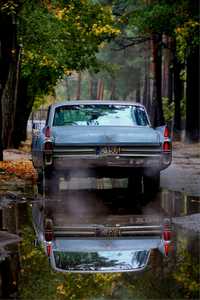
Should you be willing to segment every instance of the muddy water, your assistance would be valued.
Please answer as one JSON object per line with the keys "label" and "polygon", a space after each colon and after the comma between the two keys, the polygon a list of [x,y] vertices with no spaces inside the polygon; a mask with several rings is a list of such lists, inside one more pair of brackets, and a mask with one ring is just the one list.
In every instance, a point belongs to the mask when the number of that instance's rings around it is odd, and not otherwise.
{"label": "muddy water", "polygon": [[1,197],[0,222],[0,299],[7,299],[119,299],[199,299],[199,237],[196,231],[184,229],[179,225],[173,225],[173,235],[169,255],[165,256],[159,249],[152,249],[150,255],[147,267],[141,272],[121,272],[113,273],[81,274],[63,273],[54,271],[43,248],[35,243],[41,233],[37,229],[45,216],[52,219],[57,226],[64,226],[72,224],[136,224],[146,217],[150,220],[161,219],[166,217],[173,220],[177,218],[200,212],[200,197],[188,195],[184,193],[174,192],[164,189],[156,195],[136,195],[128,189],[126,180],[94,179],[78,181],[74,179],[67,182],[61,181],[59,185],[59,192],[54,194],[46,194],[44,198],[40,195],[31,199],[31,194],[29,200],[25,197]]}

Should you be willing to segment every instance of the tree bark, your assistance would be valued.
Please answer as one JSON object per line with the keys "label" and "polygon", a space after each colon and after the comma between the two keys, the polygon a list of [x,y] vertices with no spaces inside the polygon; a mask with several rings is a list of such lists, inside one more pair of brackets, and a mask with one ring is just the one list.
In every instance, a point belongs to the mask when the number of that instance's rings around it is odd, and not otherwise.
{"label": "tree bark", "polygon": [[153,78],[154,76],[153,85],[153,94],[152,98],[151,117],[152,123],[154,127],[163,125],[164,123],[164,118],[162,104],[162,96],[161,92],[162,82],[162,53],[161,46],[162,38],[161,34],[153,34],[152,39],[152,48],[153,68]]}
{"label": "tree bark", "polygon": [[94,75],[91,75],[90,84],[90,90],[89,92],[91,101],[92,100],[97,100],[97,94],[98,86],[98,82],[97,77],[96,79]]}
{"label": "tree bark", "polygon": [[3,135],[4,122],[3,109],[4,104],[3,101],[2,96],[4,93],[5,86],[8,80],[8,76],[10,68],[10,64],[12,63],[13,59],[12,48],[13,50],[13,35],[14,33],[13,18],[11,14],[9,15],[5,13],[0,13],[0,160],[3,160],[3,149],[5,148],[4,144]]}
{"label": "tree bark", "polygon": [[19,84],[19,91],[17,104],[15,122],[12,138],[14,148],[18,148],[20,144],[21,141],[25,141],[27,137],[27,124],[32,108],[32,107],[34,100],[29,94],[28,96],[28,80],[22,79],[20,79]]}
{"label": "tree bark", "polygon": [[199,81],[200,77],[199,77],[200,55],[200,47],[198,44],[190,53],[187,59],[187,71],[186,94],[186,139],[189,143],[191,141],[196,142],[200,141],[200,100]]}
{"label": "tree bark", "polygon": [[178,60],[175,54],[174,59],[174,100],[175,107],[174,122],[174,132],[177,138],[180,138],[181,124],[181,101],[183,97],[183,88],[184,90],[183,82],[180,77],[180,73],[182,69],[183,66],[182,65]]}
{"label": "tree bark", "polygon": [[173,101],[173,68],[172,70],[173,62],[173,51],[174,47],[173,44],[174,44],[171,37],[164,35],[163,38],[163,42],[165,46],[164,50],[163,51],[163,67],[162,86],[162,96],[168,98],[168,102],[171,104]]}
{"label": "tree bark", "polygon": [[111,87],[110,96],[110,100],[117,100],[116,93],[116,84],[115,79],[113,76],[111,79]]}
{"label": "tree bark", "polygon": [[144,70],[145,74],[144,81],[143,100],[143,105],[145,106],[148,113],[150,115],[151,100],[150,89],[150,57],[149,52],[150,44],[149,41],[145,49],[145,53]]}
{"label": "tree bark", "polygon": [[2,96],[2,107],[3,123],[2,130],[3,134],[4,148],[6,148],[13,147],[12,138],[14,127],[16,108],[18,82],[16,68],[17,70],[17,62],[10,63],[10,67],[8,77]]}
{"label": "tree bark", "polygon": [[[199,69],[200,63],[200,44],[195,46],[191,47],[186,63],[187,76],[186,87],[186,141],[191,142],[196,142],[200,141],[200,88],[199,83],[200,78],[199,74],[200,68]],[[188,3],[188,7],[191,14],[199,18],[199,0],[190,0]]]}
{"label": "tree bark", "polygon": [[18,79],[19,61],[19,49],[17,45],[16,28],[16,24],[15,15],[11,15],[10,22],[7,31],[8,37],[6,51],[5,55],[7,59],[7,69],[5,73],[7,76],[7,78],[4,77],[4,85],[1,92],[1,103],[2,123],[1,127],[2,131],[1,136],[2,136],[3,144],[4,148],[13,147],[11,138],[14,127],[14,121],[16,108],[17,92]]}
{"label": "tree bark", "polygon": [[140,103],[141,101],[141,81],[140,74],[140,70],[138,70],[138,76],[136,84],[136,102]]}
{"label": "tree bark", "polygon": [[97,99],[99,100],[103,100],[104,94],[104,84],[102,79],[100,79],[98,80],[98,84]]}
{"label": "tree bark", "polygon": [[79,71],[78,75],[77,86],[76,99],[79,100],[80,100],[81,94],[81,74]]}

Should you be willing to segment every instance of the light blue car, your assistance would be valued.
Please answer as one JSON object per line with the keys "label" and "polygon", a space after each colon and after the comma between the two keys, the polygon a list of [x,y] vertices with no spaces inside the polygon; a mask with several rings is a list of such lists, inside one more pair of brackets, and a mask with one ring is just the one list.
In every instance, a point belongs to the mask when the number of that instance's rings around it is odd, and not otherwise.
{"label": "light blue car", "polygon": [[99,176],[103,176],[107,175],[117,177],[121,177],[128,176],[131,185],[134,181],[140,191],[142,181],[144,189],[154,188],[156,191],[159,186],[160,171],[166,168],[170,165],[172,157],[172,147],[167,126],[153,128],[150,123],[147,113],[143,105],[137,103],[121,101],[103,101],[70,101],[53,104],[48,108],[48,114],[45,126],[39,129],[33,124],[32,153],[33,164],[40,175],[43,170],[46,175],[57,174],[61,172],[64,176],[69,176],[70,172],[77,175],[93,172]]}

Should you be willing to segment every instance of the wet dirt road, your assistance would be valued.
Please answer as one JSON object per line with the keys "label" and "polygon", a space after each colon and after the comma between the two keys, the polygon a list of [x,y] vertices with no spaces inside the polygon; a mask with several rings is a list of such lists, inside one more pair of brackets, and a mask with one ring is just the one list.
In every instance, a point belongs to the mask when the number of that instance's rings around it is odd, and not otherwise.
{"label": "wet dirt road", "polygon": [[[173,165],[161,174],[161,191],[155,195],[135,195],[133,191],[127,188],[127,178],[116,180],[108,178],[98,179],[94,178],[72,179],[68,181],[60,179],[60,189],[59,193],[36,197],[30,194],[30,199],[22,198],[5,197],[1,198],[1,230],[14,234],[12,238],[20,236],[23,242],[17,243],[0,245],[0,298],[25,299],[120,299],[199,299],[199,232],[200,194],[198,185],[200,166],[198,157],[188,158],[182,154],[175,152]],[[147,267],[141,272],[121,272],[106,274],[101,273],[95,274],[78,274],[54,272],[44,249],[39,246],[34,246],[34,242],[42,232],[35,230],[37,225],[43,221],[44,216],[53,220],[54,224],[60,227],[73,224],[124,225],[158,222],[167,217],[173,221],[172,241],[168,256],[164,255],[158,248],[151,249]],[[109,243],[112,237],[107,237]]]}
{"label": "wet dirt road", "polygon": [[[151,249],[147,267],[141,272],[126,272],[91,274],[78,274],[57,272],[53,271],[52,265],[48,263],[48,259],[44,248],[34,246],[34,241],[40,232],[35,233],[35,226],[43,219],[38,220],[41,211],[47,218],[51,218],[56,226],[63,226],[75,224],[108,224],[112,225],[121,224],[140,224],[147,221],[152,222],[159,221],[166,217],[171,219],[182,217],[199,212],[199,197],[187,195],[180,192],[163,189],[153,197],[141,195],[136,196],[127,189],[126,179],[117,181],[109,179],[86,179],[78,180],[73,178],[68,183],[61,179],[59,195],[46,195],[46,198],[38,197],[32,200],[20,199],[7,199],[7,205],[4,198],[4,206],[1,210],[1,221],[3,229],[21,236],[23,242],[4,247],[1,252],[2,262],[0,266],[2,297],[19,297],[19,299],[124,299],[197,299],[199,291],[199,245],[198,234],[193,230],[183,229],[174,225],[172,241],[169,254],[165,256],[159,249]],[[35,206],[38,210],[35,218]],[[107,237],[109,244],[112,237]],[[44,204],[44,211],[41,204]]]}

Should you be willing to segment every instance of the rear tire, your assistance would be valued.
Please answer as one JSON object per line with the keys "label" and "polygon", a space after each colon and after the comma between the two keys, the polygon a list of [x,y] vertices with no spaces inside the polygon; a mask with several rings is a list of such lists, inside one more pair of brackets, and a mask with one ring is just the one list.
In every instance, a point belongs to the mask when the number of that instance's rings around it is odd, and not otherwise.
{"label": "rear tire", "polygon": [[128,188],[131,192],[132,194],[137,195],[141,194],[142,192],[142,176],[140,175],[132,175],[128,177]]}
{"label": "rear tire", "polygon": [[153,194],[153,195],[157,193],[158,191],[159,193],[160,187],[160,172],[157,172],[151,175],[145,175],[143,176],[144,192],[146,194]]}
{"label": "rear tire", "polygon": [[40,168],[39,170],[37,170],[38,175],[37,182],[37,186],[38,192],[39,194],[43,194],[44,182],[44,176],[43,178],[44,174],[43,172]]}
{"label": "rear tire", "polygon": [[49,168],[45,170],[45,189],[48,196],[56,196],[59,191],[59,173],[58,173],[54,170],[51,168]]}

